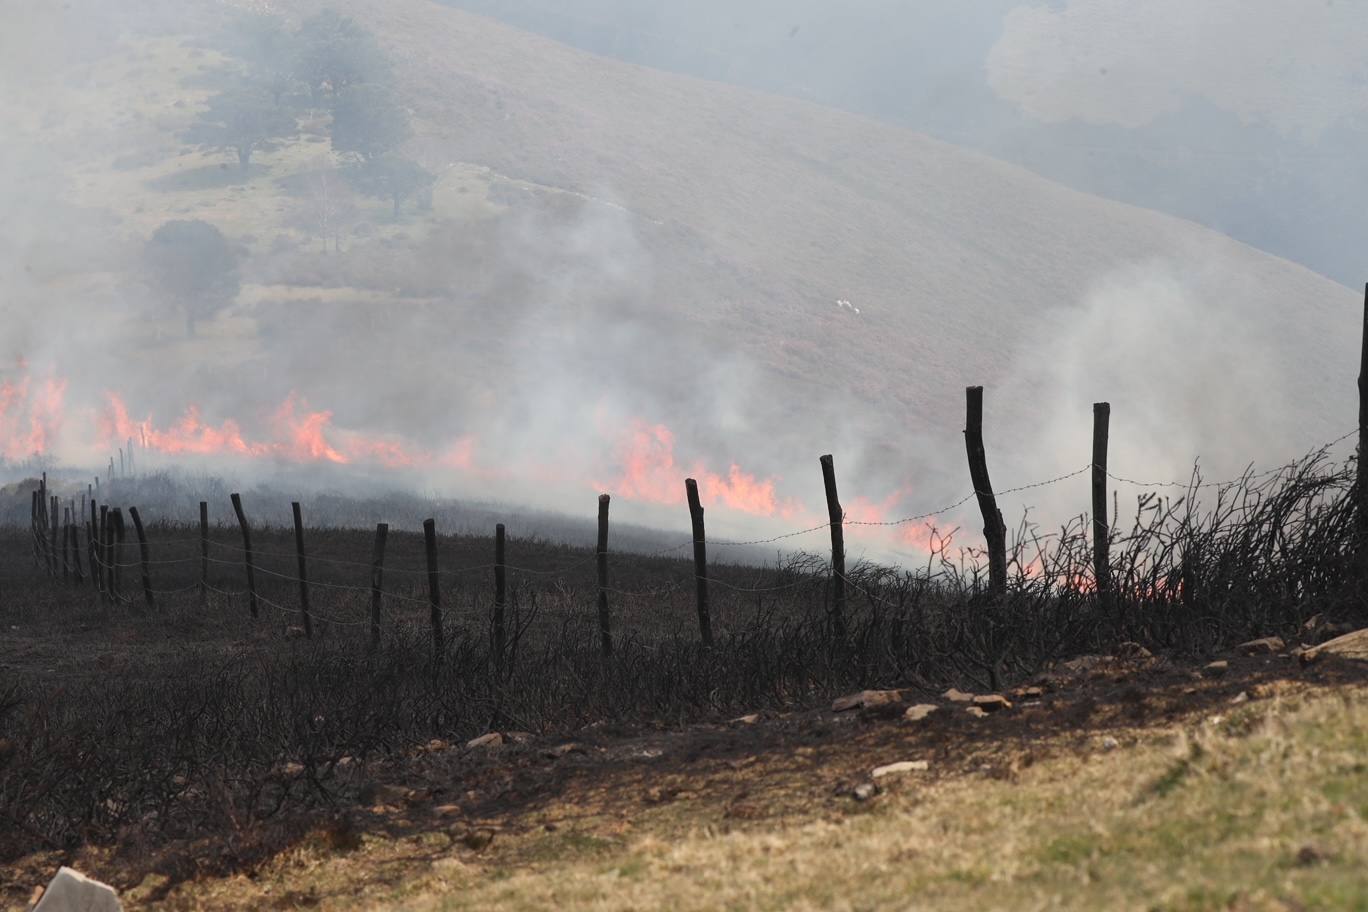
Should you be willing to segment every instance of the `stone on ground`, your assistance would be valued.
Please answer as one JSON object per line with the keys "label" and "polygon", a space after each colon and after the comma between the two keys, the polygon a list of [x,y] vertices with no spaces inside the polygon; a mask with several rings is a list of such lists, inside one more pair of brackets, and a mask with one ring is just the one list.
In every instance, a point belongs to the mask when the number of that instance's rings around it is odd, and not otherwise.
{"label": "stone on ground", "polygon": [[929,767],[929,762],[925,760],[917,760],[913,761],[902,761],[877,767],[871,771],[871,777],[877,779],[896,774],[919,771],[927,771]]}
{"label": "stone on ground", "polygon": [[952,702],[966,703],[974,701],[974,695],[961,691],[956,688],[951,688],[943,693],[942,697]]}
{"label": "stone on ground", "polygon": [[1301,663],[1306,664],[1313,663],[1328,655],[1355,660],[1368,661],[1368,627],[1336,637],[1310,649],[1304,650],[1300,655]]}
{"label": "stone on ground", "polygon": [[835,700],[832,705],[832,712],[842,712],[858,708],[868,710],[876,707],[892,705],[901,702],[901,695],[899,691],[893,690],[886,691],[866,690],[855,694],[844,696]]}
{"label": "stone on ground", "polygon": [[1270,636],[1253,640],[1239,644],[1236,648],[1240,654],[1247,656],[1276,654],[1285,650],[1285,643],[1280,637]]}
{"label": "stone on ground", "polygon": [[904,714],[904,718],[910,722],[918,722],[923,721],[940,711],[940,707],[936,704],[918,704],[908,708]]}
{"label": "stone on ground", "polygon": [[33,912],[122,912],[122,906],[114,890],[107,885],[87,877],[72,869],[63,866],[44,891]]}
{"label": "stone on ground", "polygon": [[466,747],[468,749],[491,748],[503,746],[504,740],[503,735],[497,732],[491,732],[473,739],[467,742]]}
{"label": "stone on ground", "polygon": [[1008,699],[999,694],[987,694],[973,697],[973,704],[985,712],[996,712],[1002,710],[1009,709],[1013,706]]}

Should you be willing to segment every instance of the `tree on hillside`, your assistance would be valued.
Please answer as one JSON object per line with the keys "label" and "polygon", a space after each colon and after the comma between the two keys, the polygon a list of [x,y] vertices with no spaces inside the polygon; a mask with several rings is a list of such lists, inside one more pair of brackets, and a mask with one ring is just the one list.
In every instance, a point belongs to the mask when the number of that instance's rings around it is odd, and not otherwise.
{"label": "tree on hillside", "polygon": [[331,239],[334,252],[340,252],[340,240],[357,218],[358,210],[353,189],[342,179],[342,175],[329,155],[324,154],[313,160],[304,175],[298,202],[294,209],[294,224],[320,238],[324,254],[328,251],[328,244]]}
{"label": "tree on hillside", "polygon": [[243,13],[230,22],[223,37],[226,49],[245,63],[252,79],[270,93],[274,103],[279,106],[300,82],[298,71],[300,56],[294,34],[289,30],[281,17],[269,14]]}
{"label": "tree on hillside", "polygon": [[294,37],[296,56],[295,73],[308,85],[311,97],[318,101],[327,96],[344,97],[352,87],[363,84],[384,82],[388,75],[389,63],[372,34],[351,19],[329,9],[305,19]]}
{"label": "tree on hillside", "polygon": [[394,94],[383,85],[357,85],[339,100],[334,108],[331,130],[331,142],[333,150],[340,153],[356,153],[366,163],[395,150],[409,135],[409,116]]}
{"label": "tree on hillside", "polygon": [[144,246],[143,258],[149,282],[167,302],[182,309],[186,320],[187,335],[194,336],[197,321],[211,318],[234,300],[240,289],[237,254],[218,228],[201,220],[174,220],[162,224]]}
{"label": "tree on hillside", "polygon": [[349,170],[349,174],[353,187],[364,195],[391,200],[393,207],[393,214],[396,219],[400,216],[402,203],[409,198],[429,193],[437,177],[411,160],[392,155],[386,155],[365,161]]}
{"label": "tree on hillside", "polygon": [[233,151],[237,156],[241,169],[246,172],[253,154],[260,151],[268,151],[278,146],[280,140],[295,133],[298,125],[292,113],[276,104],[267,89],[248,86],[228,90],[210,98],[208,107],[182,136],[185,141],[210,151]]}

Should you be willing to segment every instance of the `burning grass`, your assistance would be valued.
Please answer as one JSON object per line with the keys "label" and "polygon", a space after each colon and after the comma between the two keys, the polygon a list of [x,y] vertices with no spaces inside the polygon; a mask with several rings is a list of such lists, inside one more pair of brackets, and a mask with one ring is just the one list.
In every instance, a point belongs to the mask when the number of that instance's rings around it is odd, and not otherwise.
{"label": "burning grass", "polygon": [[[799,555],[772,567],[719,566],[713,572],[715,648],[701,648],[693,627],[692,566],[670,556],[613,555],[614,649],[610,661],[599,655],[591,552],[536,542],[516,542],[507,655],[491,654],[489,542],[472,536],[441,541],[447,637],[444,655],[435,663],[427,630],[419,536],[392,536],[382,641],[369,646],[368,593],[336,587],[366,585],[370,534],[342,529],[309,531],[317,635],[312,642],[284,635],[297,620],[290,537],[283,529],[257,530],[265,614],[251,620],[243,598],[213,594],[202,608],[194,592],[163,596],[155,613],[140,607],[132,570],[124,578],[130,604],[113,606],[36,573],[26,531],[0,534],[0,574],[8,591],[0,610],[6,633],[0,670],[0,819],[0,857],[13,859],[39,846],[61,853],[103,844],[130,872],[154,863],[179,876],[250,868],[308,827],[307,821],[360,800],[340,770],[410,753],[433,738],[460,740],[494,729],[566,734],[591,725],[679,725],[760,710],[786,711],[813,705],[840,691],[888,685],[936,692],[954,683],[985,691],[1030,678],[1060,658],[1111,651],[1128,640],[1170,657],[1197,657],[1258,634],[1294,634],[1312,614],[1364,618],[1354,567],[1353,468],[1315,455],[1281,471],[1174,499],[1146,498],[1132,528],[1115,532],[1112,596],[1097,598],[1082,522],[1050,535],[1024,525],[1016,538],[1008,597],[998,602],[984,596],[980,555],[937,553],[918,571],[859,565],[849,571],[848,636],[833,636],[826,561]],[[238,557],[216,548],[211,580],[217,589],[240,585]],[[170,589],[195,582],[196,565],[158,565],[158,585]],[[161,558],[198,553],[192,532],[158,528],[153,539],[189,538]]]}

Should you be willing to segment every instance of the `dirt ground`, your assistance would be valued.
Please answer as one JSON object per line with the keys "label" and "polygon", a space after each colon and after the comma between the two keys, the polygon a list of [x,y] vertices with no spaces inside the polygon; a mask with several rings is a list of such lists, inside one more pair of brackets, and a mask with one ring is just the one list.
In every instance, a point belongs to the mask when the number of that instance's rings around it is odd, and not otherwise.
{"label": "dirt ground", "polygon": [[[672,729],[589,729],[558,738],[505,732],[488,747],[434,742],[406,757],[334,771],[357,799],[322,815],[279,822],[269,854],[250,851],[248,834],[219,834],[192,846],[159,847],[132,868],[109,848],[87,848],[68,858],[40,852],[0,872],[8,908],[16,908],[64,862],[119,885],[127,908],[210,909],[281,908],[459,908],[497,895],[501,907],[539,908],[550,902],[593,908],[642,908],[665,898],[632,888],[664,858],[695,845],[733,845],[720,856],[701,856],[726,883],[714,884],[687,863],[663,870],[683,883],[670,901],[685,908],[884,908],[895,899],[869,887],[900,878],[843,869],[792,894],[784,891],[785,878],[747,885],[761,859],[783,855],[812,840],[793,871],[818,870],[857,825],[875,828],[855,841],[884,847],[902,840],[901,813],[921,809],[914,829],[941,826],[948,846],[966,822],[1015,817],[973,836],[969,861],[939,872],[959,891],[929,890],[941,898],[926,907],[1088,907],[1089,897],[1125,908],[1368,908],[1368,854],[1368,767],[1363,766],[1368,663],[1330,657],[1305,667],[1293,655],[1229,656],[1224,670],[1183,667],[1148,657],[1079,661],[1008,697],[1012,706],[981,716],[945,697],[903,692],[898,703],[837,713],[827,709]],[[1339,886],[1325,903],[1301,900],[1307,889],[1274,896],[1218,885],[1209,897],[1199,882],[1176,903],[1156,902],[1149,875],[1132,872],[1134,893],[1118,882],[1110,894],[1019,895],[997,889],[1020,863],[1021,844],[999,843],[1000,833],[1033,820],[1052,836],[1034,852],[1065,838],[1082,808],[1068,800],[1071,778],[1086,777],[1090,757],[1114,767],[1103,779],[1129,796],[1115,806],[1133,808],[1148,795],[1165,798],[1226,739],[1242,746],[1264,736],[1277,718],[1312,759],[1295,760],[1308,780],[1323,758],[1357,751],[1357,766],[1338,764],[1320,792],[1341,794],[1353,833],[1278,849],[1295,868]],[[1059,848],[1053,864],[1090,859],[1094,834]],[[873,768],[905,760],[925,761],[925,768],[872,779]],[[902,716],[908,703],[940,707],[922,722]],[[1352,707],[1344,719],[1324,719],[1330,705]],[[1087,796],[1107,806],[1108,791],[1094,786]],[[1267,839],[1299,841],[1300,817],[1289,833]],[[1273,777],[1272,794],[1300,787]],[[987,795],[996,795],[990,810],[969,808]],[[1204,790],[1183,802],[1197,808],[1209,797]],[[1200,783],[1228,783],[1219,768]],[[909,848],[909,858],[929,857],[925,846]],[[609,869],[620,884],[599,884]],[[944,818],[924,813],[940,804]]]}

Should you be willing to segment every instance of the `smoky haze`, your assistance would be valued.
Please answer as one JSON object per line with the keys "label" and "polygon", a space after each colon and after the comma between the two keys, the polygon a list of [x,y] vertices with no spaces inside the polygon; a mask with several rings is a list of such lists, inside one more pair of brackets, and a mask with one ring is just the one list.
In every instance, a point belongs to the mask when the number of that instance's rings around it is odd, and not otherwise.
{"label": "smoky haze", "polygon": [[[132,438],[143,469],[174,466],[295,489],[469,498],[589,516],[598,490],[615,494],[615,515],[635,524],[683,528],[683,476],[698,475],[719,535],[777,534],[823,521],[818,454],[834,452],[850,518],[878,522],[930,511],[964,495],[963,387],[988,386],[988,457],[999,489],[1071,472],[1088,462],[1092,401],[1113,402],[1113,465],[1141,479],[1186,478],[1196,457],[1215,476],[1288,460],[1352,427],[1357,282],[1368,237],[1362,224],[1365,69],[1350,40],[1368,27],[1368,14],[1344,3],[1301,17],[1295,42],[1281,40],[1293,4],[1185,4],[823,3],[458,2],[84,3],[6,6],[0,49],[0,205],[9,216],[0,228],[0,453],[10,480],[43,465],[95,471]],[[1087,507],[1086,477],[1008,499],[1003,509],[1054,525]],[[921,535],[857,534],[858,553],[913,557]],[[963,508],[934,522],[975,527]]]}

